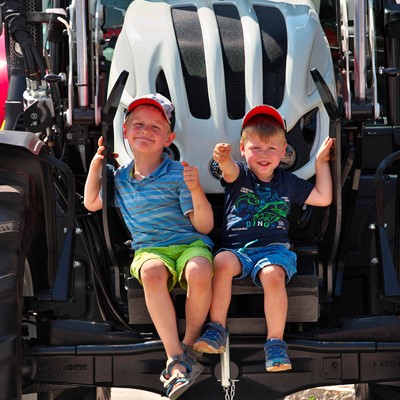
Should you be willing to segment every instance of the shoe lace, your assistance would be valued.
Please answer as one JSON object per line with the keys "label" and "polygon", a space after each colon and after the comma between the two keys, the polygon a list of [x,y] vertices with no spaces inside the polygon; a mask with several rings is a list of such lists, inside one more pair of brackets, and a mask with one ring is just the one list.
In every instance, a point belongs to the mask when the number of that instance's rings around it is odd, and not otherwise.
{"label": "shoe lace", "polygon": [[268,356],[275,357],[287,357],[287,354],[285,346],[277,344],[273,345],[271,345],[267,347],[267,350]]}
{"label": "shoe lace", "polygon": [[205,336],[210,339],[218,342],[222,341],[223,337],[223,332],[213,328],[211,329],[207,329],[205,333]]}

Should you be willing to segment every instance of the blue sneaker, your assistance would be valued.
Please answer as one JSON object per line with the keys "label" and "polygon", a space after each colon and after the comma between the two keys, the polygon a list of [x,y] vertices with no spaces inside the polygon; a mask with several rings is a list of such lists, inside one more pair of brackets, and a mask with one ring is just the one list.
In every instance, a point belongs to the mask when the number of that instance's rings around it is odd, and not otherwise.
{"label": "blue sneaker", "polygon": [[283,341],[279,339],[268,339],[264,345],[265,357],[266,358],[265,365],[267,372],[276,372],[288,370],[292,369],[291,363],[287,353],[288,349],[287,344]]}
{"label": "blue sneaker", "polygon": [[197,339],[193,346],[193,350],[200,352],[211,354],[220,354],[225,352],[225,349],[227,337],[227,330],[219,323],[214,322],[210,322],[205,325],[204,330],[202,334],[199,339]]}

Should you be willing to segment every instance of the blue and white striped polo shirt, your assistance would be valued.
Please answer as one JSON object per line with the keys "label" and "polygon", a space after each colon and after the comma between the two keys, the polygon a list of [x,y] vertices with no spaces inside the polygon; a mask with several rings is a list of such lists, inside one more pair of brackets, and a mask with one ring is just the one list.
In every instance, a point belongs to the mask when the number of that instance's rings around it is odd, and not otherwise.
{"label": "blue and white striped polo shirt", "polygon": [[115,173],[115,198],[116,206],[120,208],[123,217],[132,237],[132,248],[136,250],[140,248],[151,247],[161,247],[180,244],[189,244],[197,240],[201,240],[212,249],[213,243],[209,237],[198,232],[192,225],[189,218],[186,214],[194,209],[191,194],[186,185],[183,178],[183,167],[179,162],[170,160],[166,155],[161,165],[150,175],[139,181],[133,178],[131,174],[134,166],[134,161],[117,169]]}

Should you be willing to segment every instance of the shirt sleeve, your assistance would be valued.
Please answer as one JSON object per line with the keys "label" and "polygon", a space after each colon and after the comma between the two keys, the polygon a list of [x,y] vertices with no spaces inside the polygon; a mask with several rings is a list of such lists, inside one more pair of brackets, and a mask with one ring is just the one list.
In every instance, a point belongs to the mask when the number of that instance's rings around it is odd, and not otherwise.
{"label": "shirt sleeve", "polygon": [[237,185],[237,184],[243,177],[245,173],[245,164],[242,162],[235,162],[236,164],[239,168],[239,173],[235,181],[227,183],[222,176],[220,179],[220,182],[223,187],[224,187],[234,184],[232,185]]}
{"label": "shirt sleeve", "polygon": [[292,189],[292,202],[300,205],[304,204],[314,187],[313,184],[291,173],[290,174],[290,180],[289,184]]}

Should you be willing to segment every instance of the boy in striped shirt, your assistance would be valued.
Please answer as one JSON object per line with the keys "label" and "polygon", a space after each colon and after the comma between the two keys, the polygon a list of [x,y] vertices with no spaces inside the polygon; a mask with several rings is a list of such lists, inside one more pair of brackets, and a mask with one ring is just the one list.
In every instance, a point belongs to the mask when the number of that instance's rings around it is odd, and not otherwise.
{"label": "boy in striped shirt", "polygon": [[[206,319],[211,302],[212,254],[213,243],[207,235],[213,227],[213,212],[201,186],[197,168],[186,163],[170,160],[164,152],[164,147],[168,147],[175,138],[174,127],[175,117],[173,104],[163,96],[157,93],[136,98],[128,107],[123,128],[124,137],[128,142],[135,159],[115,171],[115,198],[132,238],[132,247],[136,253],[130,270],[143,286],[147,308],[164,346],[168,358],[166,367],[160,377],[169,398],[175,399],[185,391],[202,372],[203,366],[197,362],[197,354],[191,348],[200,334],[201,328]],[[100,137],[98,150],[91,163],[85,187],[84,205],[91,211],[101,210],[101,165],[105,148]],[[186,313],[186,331],[181,344],[179,340],[175,311],[169,293],[177,282],[187,290]]]}

